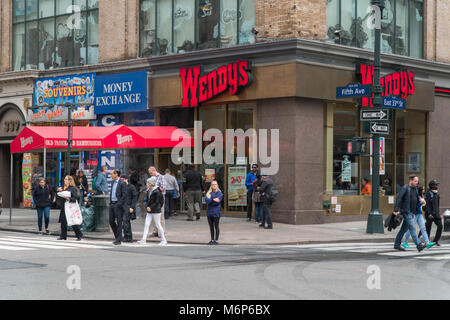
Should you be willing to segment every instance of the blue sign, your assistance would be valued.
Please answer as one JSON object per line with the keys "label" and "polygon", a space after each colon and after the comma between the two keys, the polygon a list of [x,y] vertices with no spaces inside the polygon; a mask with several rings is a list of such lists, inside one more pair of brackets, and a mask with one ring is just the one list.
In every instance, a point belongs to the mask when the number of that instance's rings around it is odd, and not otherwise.
{"label": "blue sign", "polygon": [[370,94],[370,86],[368,85],[361,85],[357,83],[355,84],[348,84],[347,86],[343,87],[337,87],[336,90],[336,98],[362,97],[369,96]]}
{"label": "blue sign", "polygon": [[33,99],[33,105],[43,107],[49,105],[59,105],[67,103],[80,104],[90,104],[94,105],[94,85],[96,77],[95,74],[82,74],[80,75],[62,76],[58,77],[39,79],[35,80]]}
{"label": "blue sign", "polygon": [[397,109],[401,110],[405,110],[406,106],[406,100],[398,97],[399,96],[390,96],[388,97],[383,97],[382,106],[385,107]]}
{"label": "blue sign", "polygon": [[138,112],[147,110],[147,78],[147,71],[140,71],[136,72],[97,76],[95,86],[95,114],[109,114],[129,112]]}

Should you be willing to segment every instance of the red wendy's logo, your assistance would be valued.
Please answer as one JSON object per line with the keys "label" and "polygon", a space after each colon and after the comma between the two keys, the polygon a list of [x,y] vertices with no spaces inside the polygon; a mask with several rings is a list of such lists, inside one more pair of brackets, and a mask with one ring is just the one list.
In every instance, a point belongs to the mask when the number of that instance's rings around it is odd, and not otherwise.
{"label": "red wendy's logo", "polygon": [[231,95],[238,95],[243,88],[251,84],[253,80],[251,73],[251,63],[248,61],[239,61],[227,64],[212,71],[205,75],[201,75],[202,71],[200,66],[189,67],[180,69],[180,76],[182,80],[182,88],[183,92],[182,107],[195,107],[204,102],[214,98],[228,90]]}
{"label": "red wendy's logo", "polygon": [[[383,89],[382,95],[386,97],[393,95],[401,97],[402,99],[406,99],[409,95],[413,95],[415,92],[415,86],[414,82],[415,78],[415,73],[408,70],[406,71],[399,71],[388,75],[381,78],[380,82]],[[357,66],[357,74],[360,81],[362,85],[372,85],[374,82],[374,67],[362,64]],[[364,97],[361,102],[363,107],[373,106],[373,96],[371,97]]]}

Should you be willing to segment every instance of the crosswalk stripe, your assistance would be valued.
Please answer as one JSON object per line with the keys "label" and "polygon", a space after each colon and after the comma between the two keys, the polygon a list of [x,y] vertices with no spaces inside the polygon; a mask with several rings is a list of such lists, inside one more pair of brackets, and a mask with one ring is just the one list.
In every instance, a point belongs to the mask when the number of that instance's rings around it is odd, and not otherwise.
{"label": "crosswalk stripe", "polygon": [[450,259],[450,254],[446,254],[444,255],[434,255],[429,256],[417,257],[417,259],[432,260],[445,260]]}
{"label": "crosswalk stripe", "polygon": [[17,247],[4,245],[0,245],[0,250],[4,250],[17,251],[26,251],[29,250],[27,251],[37,250],[32,248]]}
{"label": "crosswalk stripe", "polygon": [[4,237],[0,237],[0,241],[11,241],[23,243],[30,243],[35,244],[50,245],[59,247],[74,248],[83,248],[100,249],[108,248],[110,247],[87,244],[79,243],[77,243],[68,241],[64,241],[62,242],[58,240],[53,241],[49,240],[44,240],[33,238],[11,237],[6,238]]}
{"label": "crosswalk stripe", "polygon": [[49,249],[57,249],[55,250],[62,249],[72,249],[71,247],[57,246],[41,244],[27,242],[27,243],[20,242],[14,241],[1,241],[0,239],[0,244],[13,246],[24,247],[36,248]]}

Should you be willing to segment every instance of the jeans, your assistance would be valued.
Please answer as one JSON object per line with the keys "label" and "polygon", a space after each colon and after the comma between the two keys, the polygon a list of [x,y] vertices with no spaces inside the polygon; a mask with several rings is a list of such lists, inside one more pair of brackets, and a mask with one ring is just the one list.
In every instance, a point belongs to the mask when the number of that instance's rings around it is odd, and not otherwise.
{"label": "jeans", "polygon": [[402,213],[403,219],[404,217],[403,222],[399,232],[396,237],[395,239],[394,246],[395,248],[399,248],[401,244],[401,242],[405,233],[409,230],[414,242],[418,247],[421,243],[416,233],[414,222],[414,215],[412,212],[406,213]]}
{"label": "jeans", "polygon": [[167,220],[174,210],[174,200],[173,198],[174,194],[174,190],[166,190],[165,201],[165,220],[166,218]]}
{"label": "jeans", "polygon": [[38,223],[39,231],[42,231],[42,221],[43,215],[44,213],[45,223],[45,227],[46,231],[48,229],[50,213],[50,207],[45,207],[43,208],[37,208],[38,219]]}
{"label": "jeans", "polygon": [[262,221],[263,215],[263,207],[264,203],[262,202],[255,202],[255,220],[259,222]]}
{"label": "jeans", "polygon": [[269,202],[267,201],[263,203],[263,216],[261,224],[264,226],[267,221],[267,227],[272,227],[272,223],[271,206],[272,204]]}
{"label": "jeans", "polygon": [[[421,232],[426,244],[428,244],[429,240],[428,235],[427,236],[425,225],[422,214],[415,214],[414,220],[415,220],[421,231]],[[410,237],[410,231],[408,230],[405,235],[404,241],[407,243]]]}

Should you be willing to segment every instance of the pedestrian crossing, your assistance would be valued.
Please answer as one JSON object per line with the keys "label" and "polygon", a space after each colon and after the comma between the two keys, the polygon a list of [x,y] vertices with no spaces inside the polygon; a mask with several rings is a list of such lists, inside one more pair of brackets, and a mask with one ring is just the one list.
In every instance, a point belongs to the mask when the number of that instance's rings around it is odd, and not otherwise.
{"label": "pedestrian crossing", "polygon": [[418,259],[423,260],[434,260],[439,261],[446,260],[450,260],[450,244],[443,244],[439,247],[435,246],[429,249],[425,249],[419,253],[413,245],[406,251],[400,251],[393,249],[393,243],[333,243],[331,244],[322,244],[300,245],[291,245],[281,246],[284,248],[293,248],[309,250],[316,250],[328,252],[342,252],[351,253],[374,254],[387,257],[401,257]]}
{"label": "pedestrian crossing", "polygon": [[110,247],[102,245],[87,243],[85,241],[81,242],[72,241],[68,240],[64,241],[59,241],[54,238],[45,238],[47,239],[32,237],[4,236],[0,237],[0,250],[15,251],[35,251],[43,249],[56,250],[65,250],[88,249],[104,249]]}

